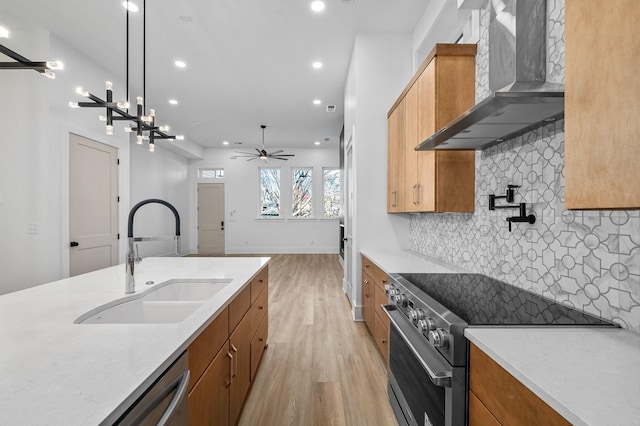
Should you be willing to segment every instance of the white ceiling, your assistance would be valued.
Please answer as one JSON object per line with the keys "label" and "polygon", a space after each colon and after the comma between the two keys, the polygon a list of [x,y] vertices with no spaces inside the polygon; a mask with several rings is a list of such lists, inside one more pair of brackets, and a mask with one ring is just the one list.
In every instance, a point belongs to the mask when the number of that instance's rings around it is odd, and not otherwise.
{"label": "white ceiling", "polygon": [[[426,8],[429,0],[325,0],[326,8],[322,13],[313,13],[310,7],[311,0],[148,0],[147,5],[147,105],[172,126],[172,133],[183,133],[186,139],[206,147],[222,147],[222,141],[243,142],[242,148],[257,146],[261,143],[260,124],[267,124],[265,140],[268,147],[312,147],[314,141],[320,140],[323,146],[336,146],[343,121],[344,86],[356,32],[378,31],[391,32],[411,32]],[[125,68],[125,11],[120,0],[0,0],[0,26],[4,12],[27,23],[47,29],[63,41],[124,80]],[[133,53],[141,49],[142,15],[142,0],[134,0],[141,7],[139,12],[130,14],[131,23],[130,48]],[[133,60],[130,67],[131,86],[141,79],[141,63]],[[188,63],[186,69],[177,69],[173,63],[178,58]],[[310,63],[319,59],[325,66],[319,70],[313,69]],[[337,105],[335,113],[325,113],[325,105]],[[167,104],[170,97],[179,100],[177,107]],[[321,106],[313,105],[312,99],[322,99]],[[101,88],[87,88],[99,95]]]}

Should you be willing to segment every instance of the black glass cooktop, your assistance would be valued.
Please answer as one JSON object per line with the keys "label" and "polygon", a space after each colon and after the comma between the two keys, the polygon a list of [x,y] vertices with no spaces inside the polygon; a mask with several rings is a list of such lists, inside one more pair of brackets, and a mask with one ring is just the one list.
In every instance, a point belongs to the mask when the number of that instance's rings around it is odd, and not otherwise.
{"label": "black glass cooktop", "polygon": [[398,274],[471,325],[581,325],[616,326],[614,324],[579,310],[561,304],[495,279],[479,274]]}

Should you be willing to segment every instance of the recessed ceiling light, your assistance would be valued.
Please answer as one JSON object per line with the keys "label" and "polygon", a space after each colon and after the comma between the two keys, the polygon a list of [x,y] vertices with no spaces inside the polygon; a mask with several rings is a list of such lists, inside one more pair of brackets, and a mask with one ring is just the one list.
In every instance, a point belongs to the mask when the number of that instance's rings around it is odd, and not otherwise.
{"label": "recessed ceiling light", "polygon": [[229,143],[230,142],[226,141],[221,142],[224,144],[222,145],[229,145]]}
{"label": "recessed ceiling light", "polygon": [[5,27],[0,26],[0,38],[9,38],[9,33],[8,29],[4,28]]}
{"label": "recessed ceiling light", "polygon": [[322,12],[325,8],[325,4],[324,2],[320,0],[316,0],[311,3],[311,9],[315,12]]}
{"label": "recessed ceiling light", "polygon": [[139,9],[137,5],[130,1],[123,1],[123,3],[122,3],[125,8],[132,12],[138,12]]}
{"label": "recessed ceiling light", "polygon": [[174,99],[170,99],[168,102],[172,105],[177,105],[178,103],[178,101]]}
{"label": "recessed ceiling light", "polygon": [[174,62],[176,66],[180,68],[184,68],[186,67],[186,63],[180,60],[177,60]]}
{"label": "recessed ceiling light", "polygon": [[322,62],[318,61],[312,63],[312,67],[315,69],[321,69],[323,66]]}
{"label": "recessed ceiling light", "polygon": [[313,99],[313,104],[315,105],[319,105],[321,104],[321,100],[317,99],[315,99],[314,101]]}
{"label": "recessed ceiling light", "polygon": [[320,142],[319,141],[315,141],[314,144],[316,145],[320,145]]}

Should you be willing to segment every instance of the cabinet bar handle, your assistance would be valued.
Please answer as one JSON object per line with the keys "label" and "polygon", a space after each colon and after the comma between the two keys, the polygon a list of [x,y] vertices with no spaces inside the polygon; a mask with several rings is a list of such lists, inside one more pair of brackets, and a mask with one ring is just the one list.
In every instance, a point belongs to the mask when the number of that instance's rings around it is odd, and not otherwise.
{"label": "cabinet bar handle", "polygon": [[231,384],[234,376],[233,375],[233,362],[234,358],[232,354],[229,352],[227,352],[227,356],[229,357],[230,368],[229,372],[230,376],[229,375],[229,380],[226,384],[226,387],[229,387]]}
{"label": "cabinet bar handle", "polygon": [[232,344],[231,343],[231,347],[235,354],[235,365],[232,378],[233,377],[236,377],[238,368],[238,357],[237,355],[238,351],[236,347]]}

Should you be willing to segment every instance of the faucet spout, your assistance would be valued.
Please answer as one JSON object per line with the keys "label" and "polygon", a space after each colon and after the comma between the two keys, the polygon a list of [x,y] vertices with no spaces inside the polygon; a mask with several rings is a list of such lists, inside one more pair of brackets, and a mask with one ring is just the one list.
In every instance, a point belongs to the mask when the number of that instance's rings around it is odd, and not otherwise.
{"label": "faucet spout", "polygon": [[133,224],[135,215],[139,208],[147,204],[154,203],[163,205],[170,209],[174,215],[175,219],[175,234],[176,254],[180,255],[180,218],[176,209],[172,204],[160,199],[147,199],[136,204],[131,210],[128,217],[128,247],[125,265],[126,271],[126,281],[125,294],[135,293],[135,265],[137,260],[134,248]]}

